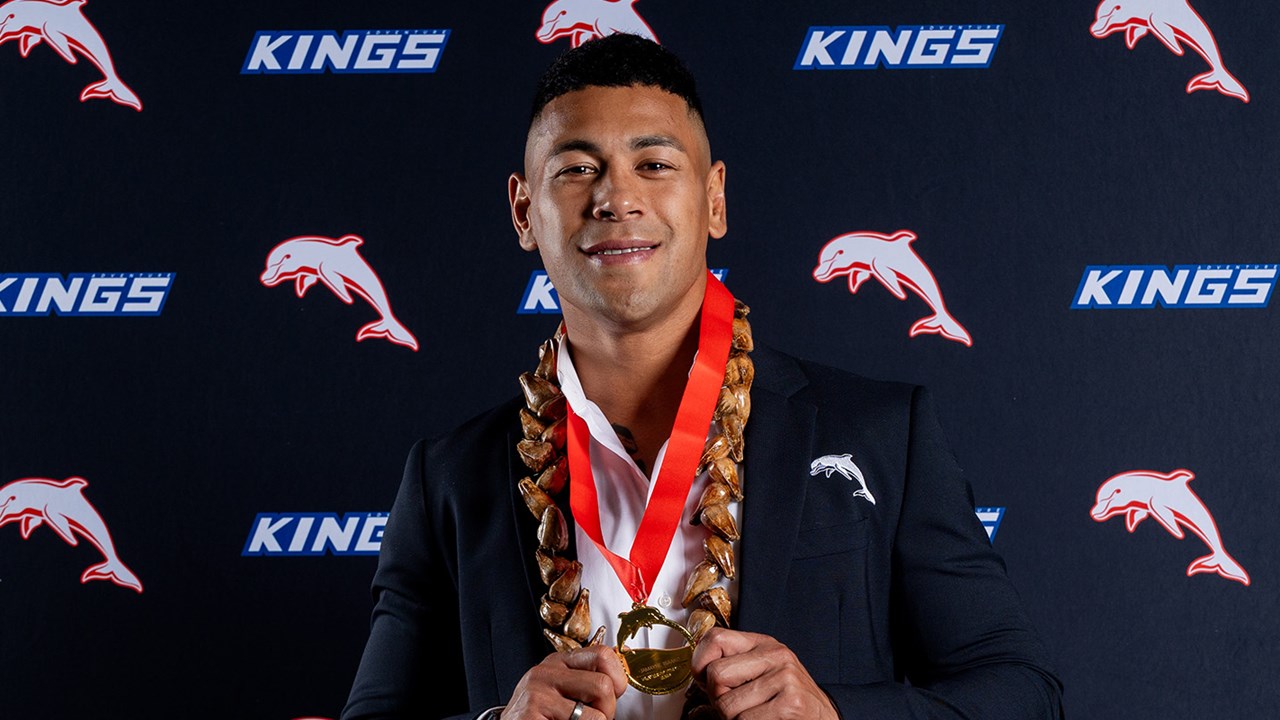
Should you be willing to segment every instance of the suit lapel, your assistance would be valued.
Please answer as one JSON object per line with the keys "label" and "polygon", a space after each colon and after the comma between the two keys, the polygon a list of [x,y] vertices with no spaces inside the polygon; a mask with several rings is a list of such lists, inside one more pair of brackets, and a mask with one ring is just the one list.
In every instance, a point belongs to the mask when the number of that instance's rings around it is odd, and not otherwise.
{"label": "suit lapel", "polygon": [[511,500],[515,533],[526,576],[530,605],[536,615],[541,596],[547,587],[542,583],[534,553],[538,548],[537,532],[538,522],[528,508],[518,488],[518,481],[529,474],[528,469],[523,463],[515,449],[518,441],[521,437],[518,432],[508,432],[507,437],[508,486]]}
{"label": "suit lapel", "polygon": [[[540,522],[529,510],[518,488],[518,481],[525,477],[536,477],[524,464],[516,450],[516,444],[523,437],[517,429],[507,432],[508,483],[518,545],[524,564],[531,606],[536,614],[540,605],[541,598],[548,588],[542,582],[535,554],[538,547],[537,530]],[[565,518],[570,547],[561,555],[570,559],[576,558],[575,543],[575,524],[568,502],[568,483],[565,488],[555,499]]]}
{"label": "suit lapel", "polygon": [[[784,575],[796,541],[807,483],[797,481],[808,468],[811,455],[816,409],[812,404],[790,397],[786,390],[786,370],[795,370],[794,366],[775,369],[781,372],[772,378],[766,373],[776,370],[760,362],[757,376],[759,383],[752,389],[752,409],[746,431],[743,479],[742,536],[739,547],[741,578],[735,628],[772,634],[782,607],[781,599],[785,583]],[[797,385],[792,377],[791,390]]]}

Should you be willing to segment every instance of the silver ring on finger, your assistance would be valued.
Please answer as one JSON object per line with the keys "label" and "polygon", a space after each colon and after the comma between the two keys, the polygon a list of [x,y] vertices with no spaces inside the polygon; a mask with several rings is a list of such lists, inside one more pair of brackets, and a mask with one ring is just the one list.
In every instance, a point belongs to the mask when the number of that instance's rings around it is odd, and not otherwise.
{"label": "silver ring on finger", "polygon": [[583,710],[584,706],[581,701],[577,701],[572,712],[567,720],[579,720],[583,714]]}

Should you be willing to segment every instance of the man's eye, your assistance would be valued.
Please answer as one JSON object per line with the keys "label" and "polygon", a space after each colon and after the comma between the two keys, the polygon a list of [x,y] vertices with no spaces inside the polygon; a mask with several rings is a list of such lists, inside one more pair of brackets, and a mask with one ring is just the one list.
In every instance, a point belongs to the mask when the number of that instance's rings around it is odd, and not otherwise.
{"label": "man's eye", "polygon": [[674,169],[673,166],[663,161],[649,161],[641,165],[641,169],[652,171],[661,171]]}
{"label": "man's eye", "polygon": [[575,165],[564,168],[560,171],[559,175],[586,175],[594,172],[594,168],[588,165]]}

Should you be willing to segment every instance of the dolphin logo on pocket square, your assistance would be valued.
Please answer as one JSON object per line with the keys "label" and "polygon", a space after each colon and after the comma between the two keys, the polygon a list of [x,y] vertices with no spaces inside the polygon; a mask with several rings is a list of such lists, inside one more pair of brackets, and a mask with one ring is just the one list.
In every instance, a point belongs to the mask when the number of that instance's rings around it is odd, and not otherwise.
{"label": "dolphin logo on pocket square", "polygon": [[874,505],[876,501],[868,488],[866,481],[861,471],[851,458],[851,453],[838,455],[825,455],[812,461],[810,468],[810,475],[815,476],[822,472],[829,478],[832,474],[837,472],[848,479],[857,481],[861,488],[853,493],[853,497],[862,497]]}

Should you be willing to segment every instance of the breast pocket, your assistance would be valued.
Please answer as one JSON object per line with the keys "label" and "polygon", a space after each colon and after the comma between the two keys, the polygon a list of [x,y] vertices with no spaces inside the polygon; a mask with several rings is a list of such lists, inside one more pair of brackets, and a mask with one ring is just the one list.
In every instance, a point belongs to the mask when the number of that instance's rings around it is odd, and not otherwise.
{"label": "breast pocket", "polygon": [[800,528],[793,554],[796,559],[819,557],[852,551],[866,546],[868,518],[864,517],[848,522],[818,527]]}

